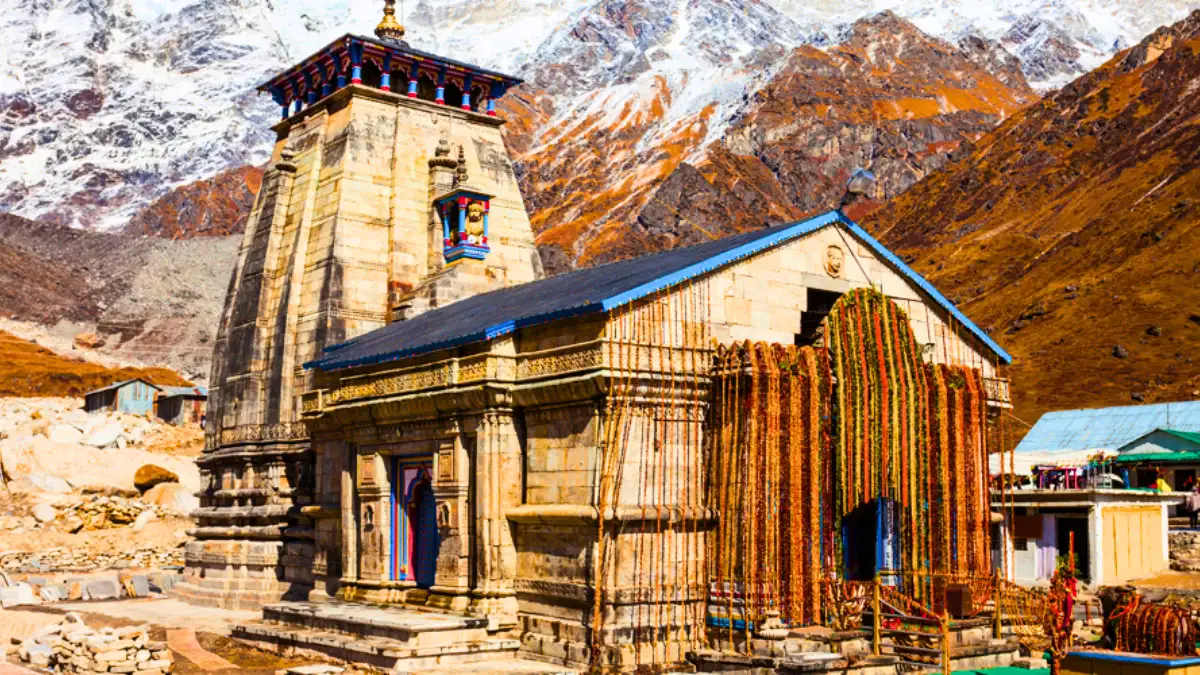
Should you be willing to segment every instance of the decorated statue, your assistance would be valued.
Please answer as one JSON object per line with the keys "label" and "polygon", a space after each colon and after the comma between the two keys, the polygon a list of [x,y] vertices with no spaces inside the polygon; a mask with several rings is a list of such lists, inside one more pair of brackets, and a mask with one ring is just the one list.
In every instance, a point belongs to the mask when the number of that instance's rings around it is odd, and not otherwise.
{"label": "decorated statue", "polygon": [[467,212],[466,225],[467,243],[478,245],[483,243],[484,233],[484,207],[478,202],[471,202],[468,207]]}

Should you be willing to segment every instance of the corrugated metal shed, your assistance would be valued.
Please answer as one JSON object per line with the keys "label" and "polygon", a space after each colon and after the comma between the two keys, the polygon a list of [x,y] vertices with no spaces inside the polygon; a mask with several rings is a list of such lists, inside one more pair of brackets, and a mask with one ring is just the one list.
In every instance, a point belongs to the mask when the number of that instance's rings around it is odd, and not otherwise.
{"label": "corrugated metal shed", "polygon": [[1185,432],[1200,432],[1200,401],[1180,402],[1051,412],[1043,415],[1016,448],[1016,452],[1045,452],[1115,450],[1144,435],[1161,428]]}
{"label": "corrugated metal shed", "polygon": [[102,393],[109,391],[116,390],[136,382],[142,382],[151,387],[159,389],[163,389],[147,381],[139,378],[117,382],[115,382],[109,385],[86,393],[85,396]]}
{"label": "corrugated metal shed", "polygon": [[466,298],[447,306],[378,329],[348,341],[325,349],[325,355],[304,367],[333,370],[393,361],[447,348],[488,340],[530,326],[570,317],[605,312],[832,225],[840,225],[906,277],[971,332],[1006,364],[1012,358],[982,330],[966,317],[935,288],[859,226],[836,210],[799,222],[765,228],[698,245],[594,267]]}

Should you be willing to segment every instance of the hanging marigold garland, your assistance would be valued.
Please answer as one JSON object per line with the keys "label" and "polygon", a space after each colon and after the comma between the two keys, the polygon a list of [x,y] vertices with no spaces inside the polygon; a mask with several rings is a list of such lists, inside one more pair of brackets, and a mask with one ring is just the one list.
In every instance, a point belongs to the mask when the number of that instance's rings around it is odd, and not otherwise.
{"label": "hanging marigold garland", "polygon": [[[794,626],[822,622],[829,589],[822,589],[822,578],[841,575],[845,557],[842,534],[845,518],[855,509],[876,500],[886,501],[895,517],[895,556],[890,565],[911,572],[980,575],[991,569],[986,537],[990,523],[987,472],[986,402],[980,371],[966,367],[928,364],[905,312],[873,288],[848,292],[833,306],[826,327],[827,349],[743,343],[717,351],[706,435],[709,506],[718,517],[708,550],[714,595],[709,622],[728,627],[731,642],[735,633],[748,637],[752,622],[773,609]],[[925,577],[908,576],[901,591],[926,604],[941,596]]]}
{"label": "hanging marigold garland", "polygon": [[715,596],[713,605],[721,611],[712,622],[729,628],[728,638],[733,639],[734,623],[741,622],[739,633],[744,633],[769,610],[779,611],[783,619],[799,626],[821,621],[823,547],[832,540],[821,536],[827,460],[825,422],[830,391],[827,357],[817,350],[749,342],[718,350],[712,387],[713,401],[709,415],[709,505],[719,515],[709,555]]}

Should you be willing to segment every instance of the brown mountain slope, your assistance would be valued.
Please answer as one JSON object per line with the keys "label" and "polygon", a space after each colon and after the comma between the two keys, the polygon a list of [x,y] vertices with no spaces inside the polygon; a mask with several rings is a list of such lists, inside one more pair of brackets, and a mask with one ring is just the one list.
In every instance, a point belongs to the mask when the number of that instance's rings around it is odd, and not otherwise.
{"label": "brown mountain slope", "polygon": [[116,382],[140,377],[156,384],[171,386],[182,386],[192,384],[173,371],[163,368],[110,368],[61,355],[34,343],[16,337],[0,330],[0,397],[18,396],[22,397],[35,396],[55,397],[60,396],[81,396],[87,392]]}
{"label": "brown mountain slope", "polygon": [[173,190],[140,211],[123,229],[126,234],[144,234],[176,239],[200,236],[222,236],[243,231],[255,197],[261,186],[263,170],[257,167],[246,166],[227,170],[209,179],[195,182]]}
{"label": "brown mountain slope", "polygon": [[1013,353],[1016,415],[1032,422],[1040,413],[1054,409],[1200,398],[1200,169],[1200,11],[1173,27],[1161,29],[1103,66],[1019,114],[978,142],[966,156],[922,181],[870,218],[867,225],[895,250],[915,257],[915,266]]}

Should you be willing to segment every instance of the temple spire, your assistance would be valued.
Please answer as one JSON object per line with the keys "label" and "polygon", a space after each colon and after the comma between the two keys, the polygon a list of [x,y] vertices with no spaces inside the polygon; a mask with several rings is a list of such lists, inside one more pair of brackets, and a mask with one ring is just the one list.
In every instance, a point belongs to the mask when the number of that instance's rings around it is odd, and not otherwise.
{"label": "temple spire", "polygon": [[382,19],[375,29],[375,35],[381,39],[397,41],[402,41],[405,35],[405,28],[396,20],[395,13],[395,0],[385,0],[384,14]]}

